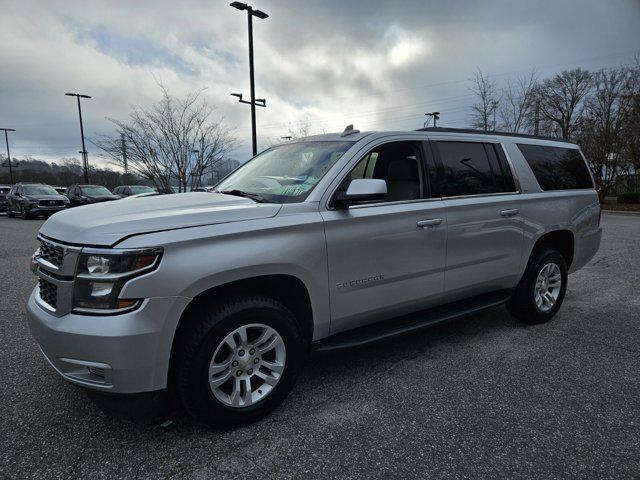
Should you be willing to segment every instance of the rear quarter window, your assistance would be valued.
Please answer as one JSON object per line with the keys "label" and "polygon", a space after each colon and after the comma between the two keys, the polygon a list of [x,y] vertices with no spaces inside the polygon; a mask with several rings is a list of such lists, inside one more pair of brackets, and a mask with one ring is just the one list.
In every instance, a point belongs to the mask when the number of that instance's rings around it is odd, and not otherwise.
{"label": "rear quarter window", "polygon": [[588,169],[578,149],[526,144],[516,144],[532,170],[542,190],[592,189],[594,186]]}

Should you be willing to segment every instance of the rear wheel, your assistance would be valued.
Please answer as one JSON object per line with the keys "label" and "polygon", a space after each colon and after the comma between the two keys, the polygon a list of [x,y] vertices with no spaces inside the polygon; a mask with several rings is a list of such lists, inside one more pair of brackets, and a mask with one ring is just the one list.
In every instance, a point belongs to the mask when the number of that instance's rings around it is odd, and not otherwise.
{"label": "rear wheel", "polygon": [[533,253],[531,258],[528,267],[513,296],[507,303],[507,307],[512,315],[522,321],[530,324],[543,323],[552,319],[559,309],[563,301],[567,285],[567,266],[564,258],[556,249],[546,248]]}
{"label": "rear wheel", "polygon": [[291,312],[283,305],[268,297],[256,296],[230,300],[220,305],[208,307],[204,305],[194,310],[186,320],[193,327],[177,344],[176,386],[178,394],[187,411],[196,418],[212,426],[226,428],[248,424],[261,418],[279,405],[290,391],[301,368],[304,358],[304,342],[296,320]]}

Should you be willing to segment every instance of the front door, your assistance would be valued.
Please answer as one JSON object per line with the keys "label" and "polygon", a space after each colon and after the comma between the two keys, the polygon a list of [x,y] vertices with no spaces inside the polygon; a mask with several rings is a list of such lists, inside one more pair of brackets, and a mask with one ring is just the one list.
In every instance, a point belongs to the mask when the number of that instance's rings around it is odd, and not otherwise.
{"label": "front door", "polygon": [[444,203],[438,199],[430,200],[422,161],[423,151],[421,142],[392,142],[375,147],[364,156],[345,179],[338,190],[346,188],[351,180],[357,178],[377,178],[386,180],[388,192],[386,201],[343,208],[332,208],[322,212],[325,223],[329,270],[329,285],[332,317],[331,332],[335,333],[386,318],[424,308],[438,302],[443,290],[446,231],[447,224]]}

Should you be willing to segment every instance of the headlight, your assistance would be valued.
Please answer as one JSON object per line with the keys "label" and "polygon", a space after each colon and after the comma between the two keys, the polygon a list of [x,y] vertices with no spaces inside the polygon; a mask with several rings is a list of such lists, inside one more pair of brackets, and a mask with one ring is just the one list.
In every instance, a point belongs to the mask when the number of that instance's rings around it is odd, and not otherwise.
{"label": "headlight", "polygon": [[141,302],[137,299],[119,299],[119,294],[126,282],[130,279],[153,270],[158,266],[162,252],[161,248],[138,250],[123,250],[119,252],[85,249],[81,255],[78,264],[74,290],[73,308],[76,313],[103,314],[121,313],[136,308]]}

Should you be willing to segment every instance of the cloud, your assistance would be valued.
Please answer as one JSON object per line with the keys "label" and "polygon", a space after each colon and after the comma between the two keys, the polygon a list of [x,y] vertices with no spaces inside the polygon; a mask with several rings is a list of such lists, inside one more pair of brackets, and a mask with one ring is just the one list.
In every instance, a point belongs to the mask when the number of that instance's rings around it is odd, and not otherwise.
{"label": "cloud", "polygon": [[[632,0],[612,2],[583,1],[508,2],[504,0],[445,2],[410,0],[399,2],[326,0],[322,2],[261,0],[254,5],[269,13],[269,19],[254,21],[257,97],[266,97],[268,109],[258,109],[258,125],[261,145],[284,134],[299,122],[309,120],[312,132],[341,130],[349,122],[361,129],[410,129],[422,126],[424,111],[440,110],[442,125],[466,126],[471,99],[467,80],[478,66],[503,81],[536,65],[542,75],[579,65],[588,68],[617,64],[630,58],[640,46],[640,4]],[[205,88],[204,95],[236,130],[244,146],[235,154],[241,159],[249,155],[249,107],[237,103],[229,94],[238,90],[248,96],[248,74],[246,16],[228,6],[228,2],[192,1],[67,1],[59,2],[6,0],[0,20],[0,123],[18,129],[12,138],[13,150],[18,156],[28,154],[46,158],[73,156],[80,148],[77,113],[73,100],[63,95],[68,90],[93,95],[82,107],[88,136],[113,131],[107,117],[125,119],[132,104],[149,105],[159,99],[158,79],[175,95]]]}

